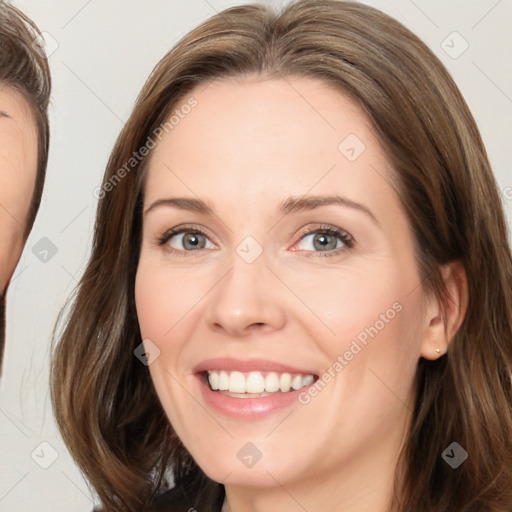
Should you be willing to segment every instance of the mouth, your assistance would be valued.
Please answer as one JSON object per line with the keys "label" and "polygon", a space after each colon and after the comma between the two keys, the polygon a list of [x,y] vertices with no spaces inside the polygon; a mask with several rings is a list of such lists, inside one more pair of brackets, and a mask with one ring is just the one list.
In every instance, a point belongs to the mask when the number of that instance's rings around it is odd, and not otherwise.
{"label": "mouth", "polygon": [[287,372],[276,372],[254,371],[249,372],[216,370],[207,370],[202,373],[202,378],[211,390],[220,394],[234,398],[259,398],[298,391],[307,386],[311,385],[318,377],[313,374],[295,374]]}
{"label": "mouth", "polygon": [[297,368],[263,359],[240,360],[229,358],[219,358],[205,361],[194,368],[193,372],[198,380],[201,393],[207,407],[212,410],[223,415],[245,420],[257,420],[292,406],[297,405],[300,394],[319,379],[318,374],[302,368]]}

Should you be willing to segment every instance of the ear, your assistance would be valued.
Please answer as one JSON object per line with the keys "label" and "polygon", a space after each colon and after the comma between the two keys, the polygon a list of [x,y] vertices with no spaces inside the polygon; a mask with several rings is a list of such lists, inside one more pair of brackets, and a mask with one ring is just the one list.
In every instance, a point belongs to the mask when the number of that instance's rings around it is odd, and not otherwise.
{"label": "ear", "polygon": [[442,309],[442,305],[436,297],[431,297],[426,307],[423,336],[421,344],[421,356],[427,359],[434,360],[446,353],[449,345],[463,321],[467,310],[468,302],[468,289],[466,272],[461,262],[455,261],[441,267],[441,273],[449,296],[449,300],[446,309]]}

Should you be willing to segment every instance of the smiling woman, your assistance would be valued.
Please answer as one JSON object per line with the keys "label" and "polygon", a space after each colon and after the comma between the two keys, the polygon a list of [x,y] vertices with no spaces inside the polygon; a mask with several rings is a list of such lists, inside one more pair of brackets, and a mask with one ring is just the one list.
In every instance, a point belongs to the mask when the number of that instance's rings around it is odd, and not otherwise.
{"label": "smiling woman", "polygon": [[[91,257],[55,347],[51,387],[56,415],[69,449],[99,495],[102,510],[241,511],[446,512],[506,512],[512,508],[512,263],[500,198],[477,127],[459,91],[438,59],[407,29],[380,11],[357,3],[328,0],[298,0],[277,13],[265,6],[249,5],[222,11],[186,36],[160,61],[140,94],[132,114],[116,142],[104,178],[104,185],[158,132],[156,145],[109,191],[102,187]],[[195,104],[172,130],[162,130],[174,110]]]}

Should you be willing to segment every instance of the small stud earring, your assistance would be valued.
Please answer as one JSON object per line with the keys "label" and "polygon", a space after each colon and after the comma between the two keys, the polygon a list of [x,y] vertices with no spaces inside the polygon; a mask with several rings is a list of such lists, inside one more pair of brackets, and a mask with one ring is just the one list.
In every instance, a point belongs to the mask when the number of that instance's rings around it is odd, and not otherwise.
{"label": "small stud earring", "polygon": [[437,348],[436,351],[438,354],[441,352],[439,348]]}

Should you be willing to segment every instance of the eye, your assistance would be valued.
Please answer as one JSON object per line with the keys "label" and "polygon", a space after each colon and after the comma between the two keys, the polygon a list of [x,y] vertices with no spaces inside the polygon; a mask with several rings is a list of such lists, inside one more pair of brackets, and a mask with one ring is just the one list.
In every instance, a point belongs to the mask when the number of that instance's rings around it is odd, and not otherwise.
{"label": "eye", "polygon": [[186,227],[177,228],[167,231],[159,240],[159,245],[166,245],[168,250],[178,253],[181,252],[189,252],[202,249],[211,249],[215,248],[214,244],[211,242],[206,234],[196,228],[191,228],[184,226]]}
{"label": "eye", "polygon": [[[303,234],[297,245],[295,250],[313,252],[319,252],[332,253],[334,250],[336,254],[341,250],[351,249],[354,245],[354,240],[347,232],[333,226],[325,226],[327,227],[318,228],[314,230],[310,230]],[[325,254],[326,256],[331,254]]]}

